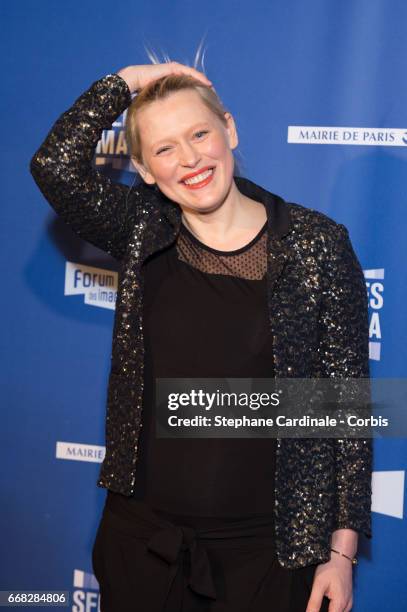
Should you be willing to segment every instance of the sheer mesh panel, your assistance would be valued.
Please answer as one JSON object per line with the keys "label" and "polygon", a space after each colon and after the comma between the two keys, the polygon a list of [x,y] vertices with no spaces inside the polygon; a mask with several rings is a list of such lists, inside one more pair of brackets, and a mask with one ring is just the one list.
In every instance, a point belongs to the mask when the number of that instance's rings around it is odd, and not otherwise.
{"label": "sheer mesh panel", "polygon": [[218,251],[208,246],[204,245],[185,227],[181,225],[181,230],[179,234],[176,246],[178,257],[180,260],[206,273],[213,274],[228,275],[251,280],[262,280],[266,273],[267,263],[266,249],[267,245],[267,234],[265,226],[254,239],[244,247],[223,255]]}

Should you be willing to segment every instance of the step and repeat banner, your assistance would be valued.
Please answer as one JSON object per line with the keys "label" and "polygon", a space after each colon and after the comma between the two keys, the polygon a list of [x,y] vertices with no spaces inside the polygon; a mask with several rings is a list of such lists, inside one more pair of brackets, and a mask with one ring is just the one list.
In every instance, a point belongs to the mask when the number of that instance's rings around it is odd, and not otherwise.
{"label": "step and repeat banner", "polygon": [[[3,312],[1,385],[2,545],[0,590],[68,590],[71,610],[79,612],[99,609],[98,584],[92,572],[91,551],[106,492],[95,485],[104,453],[104,420],[118,270],[115,260],[78,238],[55,214],[37,188],[29,172],[29,162],[54,122],[94,81],[129,64],[150,63],[146,49],[180,62],[192,64],[200,43],[205,48],[204,67],[226,107],[233,113],[239,133],[238,172],[286,199],[323,212],[346,226],[364,271],[370,320],[371,377],[402,378],[407,374],[406,335],[407,121],[406,40],[407,6],[404,0],[275,0],[244,2],[220,0],[198,5],[187,0],[112,3],[105,0],[66,3],[32,2],[2,3],[3,82],[2,217]],[[404,501],[407,442],[404,438],[374,439],[373,512],[373,539],[360,538],[359,563],[355,570],[354,610],[362,612],[404,611],[407,607],[406,565],[407,535]],[[118,181],[131,184],[135,178],[128,160],[124,136],[125,112],[102,136],[95,155],[94,167]]]}

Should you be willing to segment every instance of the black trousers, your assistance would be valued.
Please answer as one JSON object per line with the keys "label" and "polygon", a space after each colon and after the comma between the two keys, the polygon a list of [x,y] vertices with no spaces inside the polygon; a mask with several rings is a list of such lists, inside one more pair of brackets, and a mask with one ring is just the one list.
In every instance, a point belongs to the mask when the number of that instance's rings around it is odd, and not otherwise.
{"label": "black trousers", "polygon": [[[282,567],[277,560],[274,543],[274,524],[268,515],[237,520],[194,517],[176,517],[153,511],[141,502],[132,507],[132,516],[126,516],[110,503],[105,506],[95,539],[92,554],[93,569],[100,586],[101,612],[305,612],[316,566],[291,570]],[[320,612],[327,612],[329,600],[325,598]]]}

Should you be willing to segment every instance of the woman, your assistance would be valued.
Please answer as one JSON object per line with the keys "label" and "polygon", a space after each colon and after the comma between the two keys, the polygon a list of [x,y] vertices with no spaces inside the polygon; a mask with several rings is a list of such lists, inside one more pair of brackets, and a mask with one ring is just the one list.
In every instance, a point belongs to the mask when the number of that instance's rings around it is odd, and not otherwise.
{"label": "woman", "polygon": [[[50,204],[80,236],[118,259],[121,265],[114,328],[106,430],[106,455],[97,485],[109,489],[93,550],[94,572],[100,583],[102,612],[204,610],[215,612],[296,612],[326,610],[346,612],[352,608],[352,570],[359,532],[371,537],[370,515],[371,441],[366,439],[164,439],[154,436],[155,378],[255,378],[369,377],[367,305],[363,274],[344,227],[321,213],[285,201],[245,178],[234,176],[233,151],[239,142],[232,114],[226,112],[206,76],[192,68],[173,62],[159,65],[130,66],[96,81],[58,120],[31,161],[31,173]],[[93,169],[92,160],[100,136],[127,107],[127,138],[133,163],[144,180],[135,190],[113,182]]]}

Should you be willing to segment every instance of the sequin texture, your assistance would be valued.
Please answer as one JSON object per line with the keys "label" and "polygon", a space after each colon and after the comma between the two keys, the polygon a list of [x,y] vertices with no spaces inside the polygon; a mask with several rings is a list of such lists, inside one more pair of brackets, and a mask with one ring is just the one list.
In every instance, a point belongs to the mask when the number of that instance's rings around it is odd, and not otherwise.
{"label": "sequin texture", "polygon": [[[92,84],[55,123],[31,161],[30,170],[40,190],[58,215],[82,238],[120,261],[118,294],[115,312],[106,419],[106,455],[99,474],[97,485],[128,496],[134,493],[138,442],[142,419],[144,348],[142,310],[143,288],[143,263],[148,257],[176,240],[180,229],[181,213],[179,206],[165,197],[160,191],[143,184],[133,188],[114,182],[93,168],[92,163],[95,149],[104,129],[108,129],[132,101],[126,81],[116,74],[109,74]],[[268,310],[274,345],[274,370],[279,378],[325,377],[356,378],[369,376],[367,299],[363,272],[351,244],[347,229],[320,212],[282,199],[244,178],[234,177],[240,192],[265,204],[267,212],[267,268]],[[330,535],[337,528],[351,528],[371,538],[371,495],[372,439],[279,439],[277,443],[275,494],[276,549],[280,564],[290,569],[327,561],[330,557]]]}

